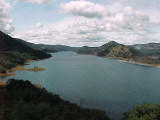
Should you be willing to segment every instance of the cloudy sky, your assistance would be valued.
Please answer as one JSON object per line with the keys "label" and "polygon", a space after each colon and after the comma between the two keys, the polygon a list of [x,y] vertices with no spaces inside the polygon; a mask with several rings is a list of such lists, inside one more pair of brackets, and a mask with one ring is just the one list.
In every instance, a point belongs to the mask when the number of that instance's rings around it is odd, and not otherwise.
{"label": "cloudy sky", "polygon": [[0,30],[6,33],[11,35],[13,37],[20,38],[29,42],[35,43],[52,44],[60,44],[74,46],[85,46],[83,45],[92,46],[99,46],[109,41],[116,41],[120,43],[129,45],[130,44],[144,43],[155,42],[160,42],[160,0],[0,0]]}

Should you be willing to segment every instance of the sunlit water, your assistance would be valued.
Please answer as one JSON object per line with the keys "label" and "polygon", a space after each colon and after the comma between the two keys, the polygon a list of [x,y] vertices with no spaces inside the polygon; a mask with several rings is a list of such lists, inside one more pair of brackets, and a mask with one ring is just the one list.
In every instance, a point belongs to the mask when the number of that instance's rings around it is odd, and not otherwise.
{"label": "sunlit water", "polygon": [[24,67],[29,68],[36,66],[42,67],[46,68],[46,71],[35,72],[23,71],[18,71],[14,72],[18,75],[4,78],[2,79],[6,81],[10,78],[29,80],[33,83],[37,83],[42,85],[44,87],[50,92],[53,92],[60,95],[63,98],[72,102],[75,102],[79,104],[84,107],[95,108],[105,110],[108,115],[113,118],[118,118],[122,117],[123,113],[130,109],[135,105],[141,104],[145,102],[160,103],[160,69],[155,67],[149,67],[131,64],[120,62],[118,60],[87,55],[78,55],[73,52],[60,52],[58,53],[54,53],[52,58],[40,61],[32,62],[28,64],[31,64]]}

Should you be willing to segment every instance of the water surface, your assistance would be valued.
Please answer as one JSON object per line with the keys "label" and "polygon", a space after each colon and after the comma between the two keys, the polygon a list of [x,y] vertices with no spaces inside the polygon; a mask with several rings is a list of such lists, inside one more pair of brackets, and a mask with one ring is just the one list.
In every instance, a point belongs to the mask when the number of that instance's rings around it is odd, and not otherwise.
{"label": "water surface", "polygon": [[4,78],[2,79],[6,81],[10,78],[29,80],[33,83],[37,83],[42,85],[44,87],[49,91],[58,94],[63,98],[72,102],[75,102],[79,104],[84,107],[97,108],[106,111],[109,115],[111,117],[116,119],[122,117],[123,112],[125,112],[129,109],[131,109],[134,105],[138,105],[144,102],[160,103],[160,69],[155,67],[150,67],[124,63],[114,59],[104,58],[88,55],[78,55],[73,52],[60,52],[51,54],[55,57],[41,61],[31,62],[30,65],[24,67],[29,68],[36,66],[42,67],[46,68],[46,71],[33,72],[27,71],[18,71],[14,72],[18,75]]}

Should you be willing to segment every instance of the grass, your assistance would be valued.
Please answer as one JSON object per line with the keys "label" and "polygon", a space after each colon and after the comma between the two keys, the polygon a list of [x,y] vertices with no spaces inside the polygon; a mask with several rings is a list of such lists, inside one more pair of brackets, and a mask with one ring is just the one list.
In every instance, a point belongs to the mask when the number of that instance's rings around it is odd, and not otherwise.
{"label": "grass", "polygon": [[8,72],[4,74],[0,73],[0,77],[4,77],[11,76],[17,75],[14,73],[10,73],[12,72],[6,71]]}
{"label": "grass", "polygon": [[24,70],[36,72],[34,71],[44,71],[46,69],[44,68],[27,68],[29,69],[24,69]]}
{"label": "grass", "polygon": [[26,60],[26,62],[34,62],[36,60]]}
{"label": "grass", "polygon": [[46,69],[44,68],[24,68],[24,66],[16,66],[16,67],[11,69],[11,71],[23,70],[36,72],[37,71],[44,71]]}
{"label": "grass", "polygon": [[7,70],[7,73],[4,74],[0,73],[0,77],[2,77],[13,76],[17,74],[13,73],[12,72],[20,70],[23,70],[35,72],[47,70],[44,68],[24,68],[24,66],[15,66],[17,67],[10,69],[12,70]]}
{"label": "grass", "polygon": [[1,80],[0,81],[0,86],[5,86],[6,84],[7,83]]}
{"label": "grass", "polygon": [[24,67],[22,66],[17,66],[11,69],[11,71],[25,70],[24,69]]}
{"label": "grass", "polygon": [[40,84],[32,84],[37,88],[42,88]]}

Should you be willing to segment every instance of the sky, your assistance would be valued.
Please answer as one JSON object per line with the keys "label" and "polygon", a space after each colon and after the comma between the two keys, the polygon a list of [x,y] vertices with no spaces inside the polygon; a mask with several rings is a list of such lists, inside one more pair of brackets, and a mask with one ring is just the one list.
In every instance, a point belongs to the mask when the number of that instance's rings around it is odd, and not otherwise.
{"label": "sky", "polygon": [[54,45],[57,44],[73,46],[79,47],[80,46],[100,46],[110,41],[115,41],[119,43],[127,45],[136,44],[149,43],[151,42],[160,43],[160,0],[0,0],[0,30],[13,37],[22,39],[29,42],[39,44],[50,44]]}

